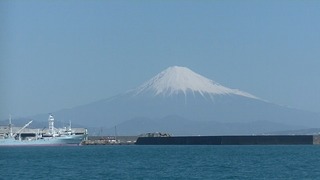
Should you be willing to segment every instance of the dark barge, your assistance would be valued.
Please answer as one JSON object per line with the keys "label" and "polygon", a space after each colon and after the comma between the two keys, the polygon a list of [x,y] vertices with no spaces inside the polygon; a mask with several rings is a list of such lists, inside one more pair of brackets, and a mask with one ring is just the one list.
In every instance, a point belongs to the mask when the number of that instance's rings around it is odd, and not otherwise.
{"label": "dark barge", "polygon": [[320,135],[246,135],[244,136],[240,135],[238,136],[176,136],[154,137],[139,137],[135,144],[140,145],[307,145],[320,144]]}

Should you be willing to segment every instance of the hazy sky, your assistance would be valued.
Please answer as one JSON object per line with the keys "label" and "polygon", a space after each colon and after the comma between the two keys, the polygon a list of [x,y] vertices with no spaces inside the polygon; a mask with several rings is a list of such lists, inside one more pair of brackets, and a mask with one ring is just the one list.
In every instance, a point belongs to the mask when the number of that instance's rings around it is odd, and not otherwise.
{"label": "hazy sky", "polygon": [[146,0],[132,1],[42,1],[0,1],[0,118],[6,118],[10,112],[15,116],[23,116],[50,112],[83,104],[110,97],[134,88],[168,67],[173,65],[184,66],[225,86],[242,90],[274,103],[311,111],[320,112],[320,1],[283,1],[279,0],[271,1],[206,1],[150,1]]}

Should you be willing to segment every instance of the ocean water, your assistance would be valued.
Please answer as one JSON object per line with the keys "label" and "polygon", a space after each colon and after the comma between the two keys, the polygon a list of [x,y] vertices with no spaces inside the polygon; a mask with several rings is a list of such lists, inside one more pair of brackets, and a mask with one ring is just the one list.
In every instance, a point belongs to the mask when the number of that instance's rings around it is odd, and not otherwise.
{"label": "ocean water", "polygon": [[320,179],[320,146],[313,145],[293,146],[138,146],[132,145],[130,146],[87,146],[65,147],[0,147],[0,179],[46,179],[50,180],[59,179],[171,179],[300,179]]}

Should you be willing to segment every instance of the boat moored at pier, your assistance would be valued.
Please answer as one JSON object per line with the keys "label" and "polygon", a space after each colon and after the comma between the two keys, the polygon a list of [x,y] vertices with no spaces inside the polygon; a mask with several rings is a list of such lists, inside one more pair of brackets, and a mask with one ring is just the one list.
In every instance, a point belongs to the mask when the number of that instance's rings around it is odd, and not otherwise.
{"label": "boat moored at pier", "polygon": [[86,128],[80,128],[72,129],[70,123],[69,127],[61,128],[54,128],[54,117],[50,113],[48,120],[49,124],[48,129],[43,130],[37,129],[26,129],[32,122],[32,120],[25,125],[21,128],[13,130],[11,120],[11,116],[9,119],[9,123],[8,128],[2,129],[3,130],[0,136],[0,146],[55,146],[76,145],[80,145],[83,140],[85,140],[88,134]]}

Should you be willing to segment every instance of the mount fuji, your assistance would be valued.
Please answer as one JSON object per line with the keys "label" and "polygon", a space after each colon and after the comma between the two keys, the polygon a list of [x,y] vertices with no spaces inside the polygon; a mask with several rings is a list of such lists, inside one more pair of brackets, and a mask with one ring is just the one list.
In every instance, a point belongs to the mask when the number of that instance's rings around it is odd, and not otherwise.
{"label": "mount fuji", "polygon": [[185,67],[173,66],[175,67],[170,67],[157,75],[150,80],[145,83],[141,86],[134,90],[136,94],[147,94],[151,93],[155,96],[161,95],[166,96],[176,95],[182,93],[187,96],[188,92],[194,94],[199,94],[204,97],[207,95],[211,97],[215,95],[232,95],[230,94],[242,96],[250,98],[257,98],[249,93],[243,92],[235,89],[231,89],[223,86],[196,73]]}
{"label": "mount fuji", "polygon": [[[246,134],[259,134],[279,131],[299,129],[315,127],[320,127],[320,115],[316,113],[308,112],[282,106],[265,101],[249,93],[236,89],[225,87],[220,84],[200,75],[185,67],[173,66],[161,72],[137,88],[118,95],[111,98],[88,104],[70,109],[65,109],[53,113],[59,119],[71,120],[73,123],[80,124],[86,127],[90,127],[91,133],[99,131],[103,134],[112,134],[116,125],[119,134],[124,135],[137,135],[143,133],[161,131],[168,132],[177,135],[203,135]],[[40,118],[46,118],[42,115],[33,117],[35,119]]]}

